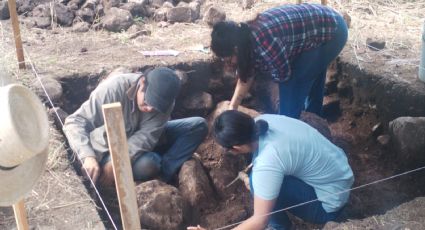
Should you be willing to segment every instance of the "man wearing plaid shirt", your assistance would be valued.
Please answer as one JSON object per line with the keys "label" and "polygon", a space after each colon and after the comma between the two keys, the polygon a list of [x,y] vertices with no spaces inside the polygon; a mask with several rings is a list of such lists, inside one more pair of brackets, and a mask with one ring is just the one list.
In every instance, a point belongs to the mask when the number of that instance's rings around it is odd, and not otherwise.
{"label": "man wearing plaid shirt", "polygon": [[347,26],[342,16],[329,7],[315,4],[301,4],[299,5],[285,5],[270,9],[260,14],[253,21],[237,24],[230,21],[217,23],[213,29],[211,46],[214,53],[225,60],[228,66],[233,66],[237,71],[238,82],[230,104],[230,109],[236,109],[249,89],[255,76],[270,76],[279,84],[280,98],[279,113],[291,117],[298,118],[303,109],[320,115],[322,108],[326,70],[329,64],[341,51],[347,41]]}

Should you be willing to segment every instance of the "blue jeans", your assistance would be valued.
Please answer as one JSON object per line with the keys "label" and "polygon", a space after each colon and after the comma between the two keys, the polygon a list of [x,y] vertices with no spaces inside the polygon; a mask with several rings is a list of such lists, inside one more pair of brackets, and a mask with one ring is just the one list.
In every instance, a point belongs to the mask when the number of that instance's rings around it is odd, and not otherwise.
{"label": "blue jeans", "polygon": [[326,76],[326,71],[329,64],[336,58],[343,48],[347,40],[348,33],[346,24],[343,18],[340,16],[337,20],[338,25],[335,37],[321,46],[302,53],[290,63],[292,72],[291,77],[288,81],[279,83],[280,114],[295,118],[299,118],[301,111],[305,110],[321,116],[324,93],[324,88]]}
{"label": "blue jeans", "polygon": [[[297,178],[292,176],[285,176],[279,195],[274,206],[273,211],[281,210],[298,204],[317,199],[317,197],[314,188]],[[317,201],[293,208],[286,211],[308,222],[319,224],[323,224],[329,221],[335,220],[338,217],[342,210],[336,212],[328,213],[324,210],[320,201]],[[277,230],[285,230],[290,229],[292,224],[285,211],[280,211],[270,216],[269,222],[269,226]],[[255,192],[252,186],[252,175],[251,173],[250,178],[251,193],[254,194]]]}
{"label": "blue jeans", "polygon": [[[144,181],[152,179],[160,174],[166,182],[171,180],[173,176],[179,169],[185,161],[189,160],[198,146],[199,146],[206,136],[208,132],[208,127],[204,118],[198,117],[192,117],[188,118],[180,119],[169,121],[167,123],[161,138],[165,138],[165,143],[161,143],[151,152],[144,153],[133,161],[132,169],[134,178],[137,181]],[[105,161],[110,160],[109,153]]]}

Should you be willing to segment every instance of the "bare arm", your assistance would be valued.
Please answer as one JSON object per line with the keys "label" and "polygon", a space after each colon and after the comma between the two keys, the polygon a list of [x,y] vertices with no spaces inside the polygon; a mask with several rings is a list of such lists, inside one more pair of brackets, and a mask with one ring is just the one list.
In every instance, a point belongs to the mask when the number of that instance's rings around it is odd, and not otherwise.
{"label": "bare arm", "polygon": [[272,212],[273,208],[275,204],[276,200],[265,200],[254,195],[254,215],[249,218],[241,224],[234,228],[236,230],[247,230],[251,229],[255,230],[260,229],[264,229],[267,225],[269,218],[269,213]]}
{"label": "bare arm", "polygon": [[251,87],[254,80],[254,77],[250,77],[252,78],[248,78],[247,82],[243,82],[239,79],[238,79],[234,93],[231,101],[229,107],[229,109],[232,109],[237,110],[238,107],[241,103],[243,99]]}

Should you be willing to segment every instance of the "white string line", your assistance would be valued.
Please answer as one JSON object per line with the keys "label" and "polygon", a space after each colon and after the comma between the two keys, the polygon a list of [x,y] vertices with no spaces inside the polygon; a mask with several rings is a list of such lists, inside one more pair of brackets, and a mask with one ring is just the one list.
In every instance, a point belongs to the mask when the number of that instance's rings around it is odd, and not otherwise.
{"label": "white string line", "polygon": [[[322,198],[322,199],[337,195],[362,188],[375,184],[392,179],[398,177],[418,171],[425,169],[425,166],[423,166],[418,168],[411,170],[398,174],[385,178],[381,179],[365,184],[349,189],[344,190],[339,192],[330,194],[323,197]],[[291,209],[297,207],[317,201],[318,201],[318,199],[314,199],[306,202],[301,203],[282,209],[261,215],[255,216],[251,216],[254,218],[259,218],[268,216],[273,214]],[[243,223],[245,220],[215,229],[216,230],[220,230],[224,229]]]}
{"label": "white string line", "polygon": [[[48,94],[46,89],[32,62],[30,57],[24,48],[24,52],[25,52],[28,59],[27,59],[31,66],[32,70],[37,78],[44,92],[47,97],[49,102],[53,109],[57,117],[60,122],[62,127],[63,127],[64,124],[59,115],[56,108],[53,103],[49,95]],[[96,186],[92,179],[88,176],[87,176],[97,195],[99,198],[103,207],[109,218],[115,230],[119,230],[118,229],[111,216]],[[81,163],[82,165],[83,163],[79,156],[71,149],[72,152]],[[86,168],[82,167],[80,168],[83,168],[86,174],[86,175],[90,175],[89,174]]]}

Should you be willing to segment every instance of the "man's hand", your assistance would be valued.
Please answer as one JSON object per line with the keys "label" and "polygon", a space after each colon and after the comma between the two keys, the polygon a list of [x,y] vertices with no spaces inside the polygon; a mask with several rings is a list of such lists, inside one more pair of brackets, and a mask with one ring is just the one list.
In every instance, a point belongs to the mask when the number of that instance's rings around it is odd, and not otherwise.
{"label": "man's hand", "polygon": [[195,228],[194,226],[187,227],[187,230],[205,230],[207,229],[203,228],[199,225],[198,224]]}
{"label": "man's hand", "polygon": [[84,168],[82,171],[84,175],[90,178],[93,182],[95,185],[100,173],[100,169],[99,165],[97,161],[94,157],[86,157],[84,160],[82,167]]}
{"label": "man's hand", "polygon": [[112,162],[110,161],[103,166],[103,168],[102,173],[99,179],[100,184],[105,187],[113,187],[114,185],[114,178]]}

